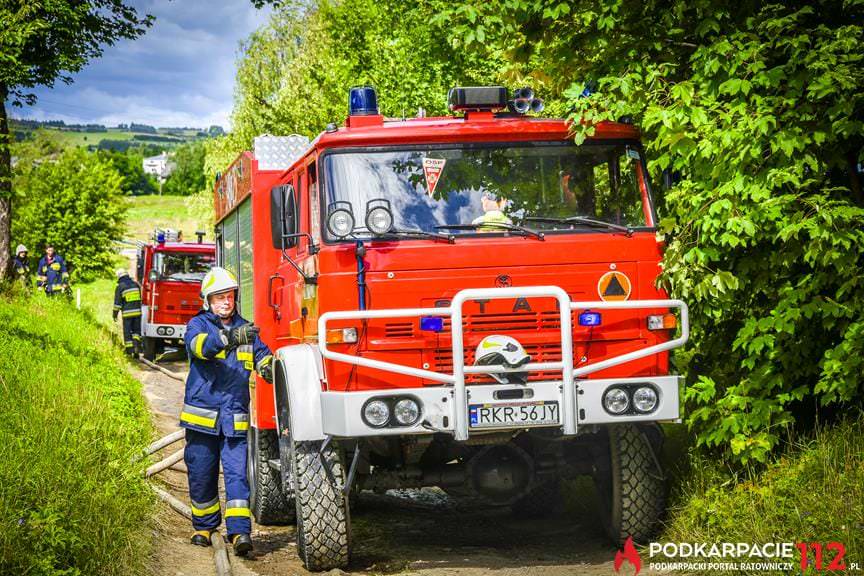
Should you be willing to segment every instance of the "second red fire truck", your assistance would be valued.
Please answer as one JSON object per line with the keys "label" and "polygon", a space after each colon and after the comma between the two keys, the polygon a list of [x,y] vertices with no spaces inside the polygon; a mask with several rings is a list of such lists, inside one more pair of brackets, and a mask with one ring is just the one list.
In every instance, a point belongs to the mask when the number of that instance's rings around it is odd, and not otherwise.
{"label": "second red fire truck", "polygon": [[142,288],[142,317],[141,330],[144,357],[152,361],[167,345],[177,347],[182,341],[187,323],[200,309],[200,282],[215,261],[215,243],[203,243],[203,233],[198,233],[196,242],[184,242],[180,231],[158,229],[152,234],[152,243],[139,245],[137,256],[136,278]]}
{"label": "second red fire truck", "polygon": [[592,477],[602,503],[605,529],[615,544],[648,539],[664,512],[665,489],[659,456],[663,436],[658,423],[679,421],[679,377],[670,371],[668,353],[688,340],[687,306],[656,287],[663,247],[657,238],[654,200],[638,131],[627,123],[598,123],[593,136],[577,147],[566,121],[528,116],[543,107],[527,88],[510,95],[503,87],[454,88],[448,97],[453,116],[390,120],[379,115],[374,90],[364,87],[351,90],[349,116],[343,127],[330,126],[311,143],[301,137],[259,137],[215,183],[218,261],[238,276],[240,313],[257,324],[276,357],[274,385],[257,378],[250,387],[249,473],[253,514],[261,524],[296,522],[299,555],[310,571],[345,566],[350,556],[350,492],[436,486],[454,495],[472,495],[524,517],[559,510],[561,481],[580,474]]}

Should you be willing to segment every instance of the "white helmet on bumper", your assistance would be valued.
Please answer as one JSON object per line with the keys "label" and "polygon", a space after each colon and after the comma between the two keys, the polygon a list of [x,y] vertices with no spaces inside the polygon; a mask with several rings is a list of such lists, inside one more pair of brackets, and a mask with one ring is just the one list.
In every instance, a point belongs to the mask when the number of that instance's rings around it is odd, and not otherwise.
{"label": "white helmet on bumper", "polygon": [[[517,340],[509,336],[497,335],[491,335],[484,338],[479,344],[475,352],[475,365],[503,365],[510,368],[516,368],[529,363],[531,358]],[[503,384],[525,384],[527,380],[527,372],[511,372],[507,373],[490,374],[494,379]]]}
{"label": "white helmet on bumper", "polygon": [[209,311],[209,306],[208,297],[211,295],[238,289],[239,285],[233,273],[221,267],[212,267],[202,280],[200,295],[203,301],[203,308]]}

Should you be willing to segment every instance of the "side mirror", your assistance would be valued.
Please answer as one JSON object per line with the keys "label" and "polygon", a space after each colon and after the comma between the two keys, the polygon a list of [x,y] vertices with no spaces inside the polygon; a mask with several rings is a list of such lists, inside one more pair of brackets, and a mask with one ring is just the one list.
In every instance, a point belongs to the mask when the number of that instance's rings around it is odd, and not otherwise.
{"label": "side mirror", "polygon": [[151,282],[155,282],[159,279],[159,275],[157,270],[153,269],[152,268],[149,274],[149,279]]}
{"label": "side mirror", "polygon": [[279,249],[290,248],[296,246],[297,211],[295,190],[291,184],[271,188],[270,209],[271,239],[273,247]]}

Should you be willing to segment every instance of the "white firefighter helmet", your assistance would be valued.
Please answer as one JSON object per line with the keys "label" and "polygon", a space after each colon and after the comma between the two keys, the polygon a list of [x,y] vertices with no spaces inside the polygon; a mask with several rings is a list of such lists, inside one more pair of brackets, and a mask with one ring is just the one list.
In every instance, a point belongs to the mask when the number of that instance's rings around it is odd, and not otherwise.
{"label": "white firefighter helmet", "polygon": [[208,296],[232,290],[236,290],[240,287],[233,273],[221,267],[212,267],[202,280],[200,295],[203,301],[203,309],[209,310]]}
{"label": "white firefighter helmet", "polygon": [[15,250],[15,254],[17,255],[23,252],[28,254],[28,250],[25,245],[21,244],[19,244]]}
{"label": "white firefighter helmet", "polygon": [[127,270],[123,268],[118,268],[115,270],[115,274],[118,279],[128,274]]}
{"label": "white firefighter helmet", "polygon": [[[511,337],[502,335],[491,335],[486,337],[479,343],[475,352],[475,365],[503,365],[513,369],[527,364],[531,359],[522,346],[517,340]],[[494,379],[503,384],[525,384],[527,380],[527,372],[511,372],[507,373],[490,374]]]}

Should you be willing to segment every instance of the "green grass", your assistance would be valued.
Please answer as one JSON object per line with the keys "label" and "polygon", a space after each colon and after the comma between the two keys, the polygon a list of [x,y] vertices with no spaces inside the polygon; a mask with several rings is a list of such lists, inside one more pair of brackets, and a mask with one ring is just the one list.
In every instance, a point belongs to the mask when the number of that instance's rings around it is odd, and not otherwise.
{"label": "green grass", "polygon": [[0,458],[0,574],[53,575],[143,575],[150,541],[148,528],[155,503],[141,475],[145,462],[130,464],[130,458],[141,451],[154,434],[139,383],[129,375],[124,358],[107,330],[97,325],[89,312],[78,312],[66,300],[37,296],[0,297]]}
{"label": "green grass", "polygon": [[72,289],[81,288],[81,307],[101,326],[110,331],[116,331],[118,328],[118,323],[112,319],[114,292],[116,285],[116,280],[112,278],[101,278],[92,282],[84,284],[78,284]]}
{"label": "green grass", "polygon": [[[744,542],[755,543],[778,542],[839,542],[846,546],[846,562],[864,562],[864,417],[859,412],[841,424],[816,431],[812,436],[796,440],[785,453],[762,470],[748,469],[735,475],[720,467],[716,461],[694,453],[690,455],[689,468],[682,477],[666,531],[658,541],[687,542]],[[826,552],[829,561],[835,554]],[[796,550],[795,565],[799,561]]]}
{"label": "green grass", "polygon": [[127,198],[129,208],[127,214],[127,238],[145,241],[149,241],[151,234],[156,227],[177,229],[183,231],[185,241],[195,241],[194,231],[199,230],[207,231],[207,238],[213,242],[212,227],[207,218],[203,218],[193,204],[195,197],[165,196],[151,195],[132,197]]}

